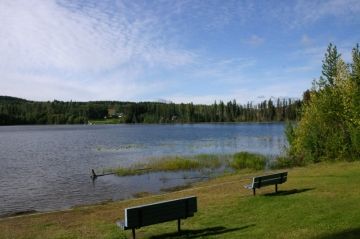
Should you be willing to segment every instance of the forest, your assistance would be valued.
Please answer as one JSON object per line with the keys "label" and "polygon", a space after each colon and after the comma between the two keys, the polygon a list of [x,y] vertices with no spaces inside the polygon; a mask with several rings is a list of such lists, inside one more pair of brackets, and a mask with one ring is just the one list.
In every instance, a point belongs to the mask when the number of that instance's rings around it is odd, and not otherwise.
{"label": "forest", "polygon": [[225,103],[222,101],[208,105],[188,103],[184,104],[149,102],[131,102],[109,101],[76,102],[72,101],[67,102],[54,100],[45,102],[33,101],[7,96],[0,96],[0,125],[52,124],[88,124],[90,120],[108,121],[118,123],[191,123],[214,122],[261,122],[284,121],[294,121],[298,119],[302,103],[300,100],[288,99],[269,99],[256,104],[250,102],[244,105],[238,104],[235,100]]}

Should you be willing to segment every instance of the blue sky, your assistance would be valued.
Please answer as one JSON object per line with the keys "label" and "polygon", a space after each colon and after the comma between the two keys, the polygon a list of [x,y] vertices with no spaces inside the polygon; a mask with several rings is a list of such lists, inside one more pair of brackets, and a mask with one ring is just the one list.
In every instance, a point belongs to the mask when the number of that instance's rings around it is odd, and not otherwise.
{"label": "blue sky", "polygon": [[235,99],[240,103],[263,100],[272,97],[301,97],[303,91],[311,87],[311,81],[321,75],[321,64],[328,42],[336,44],[345,61],[351,61],[351,50],[360,40],[360,0],[295,1],[185,0],[104,1],[36,0],[2,0],[0,6],[0,95],[8,95],[34,100],[66,100],[81,101],[98,100],[149,101],[164,100],[176,102],[189,102],[210,104],[217,100],[227,101]]}

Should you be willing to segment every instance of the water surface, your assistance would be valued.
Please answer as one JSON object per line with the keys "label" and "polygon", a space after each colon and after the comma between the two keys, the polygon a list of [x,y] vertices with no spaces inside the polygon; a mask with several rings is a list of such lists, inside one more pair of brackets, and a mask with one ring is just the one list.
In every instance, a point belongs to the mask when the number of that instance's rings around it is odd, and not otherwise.
{"label": "water surface", "polygon": [[[197,180],[185,177],[186,172],[174,173],[156,173],[138,176],[126,177],[108,176],[100,177],[94,183],[89,176],[92,168],[100,171],[105,168],[121,166],[128,166],[137,162],[142,162],[151,157],[159,157],[167,155],[192,155],[204,153],[226,154],[241,151],[255,152],[270,155],[280,154],[286,142],[283,134],[284,124],[279,124],[240,123],[242,124],[195,124],[173,125],[113,125],[89,126],[85,125],[53,126],[0,126],[0,215],[5,215],[27,211],[45,211],[63,209],[78,205],[96,203],[108,200],[116,200],[129,198],[139,192],[145,192],[158,193],[161,189],[169,188]],[[192,172],[192,176],[201,176],[196,172]]]}

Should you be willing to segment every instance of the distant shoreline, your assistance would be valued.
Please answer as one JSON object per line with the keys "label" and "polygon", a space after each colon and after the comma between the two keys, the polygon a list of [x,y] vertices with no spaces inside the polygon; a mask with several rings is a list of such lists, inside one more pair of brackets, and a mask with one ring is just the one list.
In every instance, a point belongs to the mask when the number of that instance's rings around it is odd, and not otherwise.
{"label": "distant shoreline", "polygon": [[94,126],[107,125],[111,126],[122,125],[204,125],[208,124],[215,125],[223,125],[230,124],[228,125],[241,124],[284,124],[288,122],[294,122],[292,121],[261,121],[257,122],[253,121],[248,121],[244,122],[203,122],[183,123],[103,123],[83,124],[22,124],[4,125],[0,125],[0,127],[13,126]]}
{"label": "distant shoreline", "polygon": [[139,123],[154,124],[161,123],[210,123],[239,122],[272,122],[295,121],[300,117],[299,113],[302,106],[302,100],[286,99],[270,99],[257,103],[249,102],[246,104],[239,104],[235,100],[227,102],[219,101],[209,105],[188,103],[184,104],[149,102],[132,102],[110,101],[78,102],[51,101],[43,102],[30,101],[18,98],[6,96],[0,96],[0,125],[29,125],[76,124],[100,124]]}

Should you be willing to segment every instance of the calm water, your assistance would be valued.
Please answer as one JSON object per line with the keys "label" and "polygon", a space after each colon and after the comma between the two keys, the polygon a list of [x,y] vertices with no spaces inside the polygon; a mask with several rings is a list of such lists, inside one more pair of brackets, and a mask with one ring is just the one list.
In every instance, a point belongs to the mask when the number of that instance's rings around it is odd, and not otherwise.
{"label": "calm water", "polygon": [[286,143],[283,133],[284,124],[267,124],[248,123],[244,124],[205,124],[183,125],[144,125],[80,126],[6,126],[0,127],[0,215],[5,215],[28,211],[44,211],[68,208],[72,206],[95,203],[110,200],[128,199],[138,192],[147,192],[156,193],[162,189],[169,188],[190,182],[196,179],[184,179],[184,173],[157,173],[139,176],[126,177],[108,176],[100,177],[94,182],[89,178],[91,168],[101,171],[105,168],[130,165],[148,158],[169,155],[189,155],[203,153],[212,153],[223,154],[241,151],[247,151],[273,155],[279,154]]}

